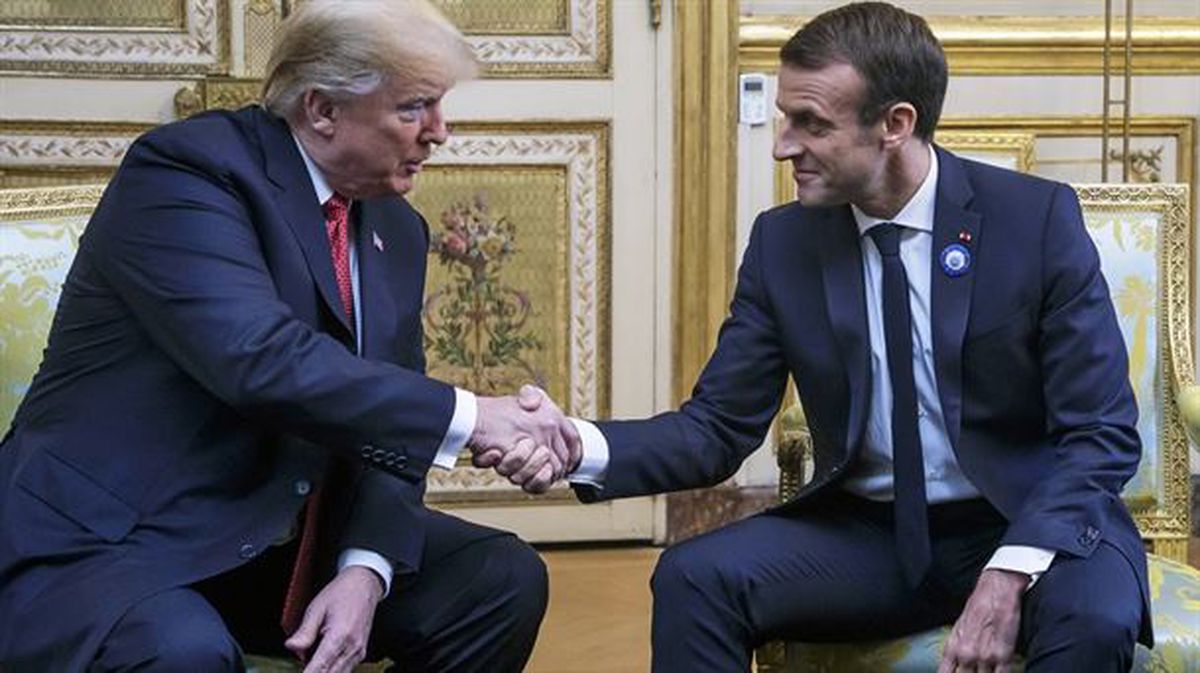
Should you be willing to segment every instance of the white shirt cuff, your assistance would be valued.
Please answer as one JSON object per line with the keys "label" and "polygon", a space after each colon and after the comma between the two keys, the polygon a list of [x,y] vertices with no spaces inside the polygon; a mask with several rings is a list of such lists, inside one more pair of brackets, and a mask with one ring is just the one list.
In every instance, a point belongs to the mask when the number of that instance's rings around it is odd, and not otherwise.
{"label": "white shirt cuff", "polygon": [[347,548],[340,553],[338,560],[338,566],[339,572],[350,566],[360,566],[368,568],[377,574],[383,583],[384,589],[382,597],[386,597],[390,592],[394,571],[390,562],[380,554],[369,550],[358,548]]}
{"label": "white shirt cuff", "polygon": [[609,448],[607,440],[596,425],[586,420],[570,417],[569,419],[574,425],[582,440],[583,450],[581,461],[579,465],[568,477],[569,482],[588,485],[602,489],[609,461]]}
{"label": "white shirt cuff", "polygon": [[477,418],[477,405],[476,396],[469,391],[455,388],[455,408],[448,428],[433,462],[434,466],[447,470],[453,470],[459,455],[474,431]]}
{"label": "white shirt cuff", "polygon": [[985,566],[985,569],[997,569],[1023,573],[1029,575],[1031,579],[1026,589],[1031,588],[1045,571],[1049,568],[1056,555],[1055,551],[1030,546],[1008,545],[997,549]]}

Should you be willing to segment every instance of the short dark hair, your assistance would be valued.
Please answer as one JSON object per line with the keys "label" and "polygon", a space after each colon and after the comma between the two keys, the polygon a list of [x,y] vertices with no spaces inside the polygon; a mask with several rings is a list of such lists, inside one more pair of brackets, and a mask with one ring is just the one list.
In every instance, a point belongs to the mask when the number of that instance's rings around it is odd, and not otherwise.
{"label": "short dark hair", "polygon": [[836,63],[851,65],[865,82],[865,92],[859,113],[861,126],[874,124],[890,106],[899,102],[908,102],[918,111],[914,135],[931,142],[940,115],[948,80],[947,66],[942,48],[923,18],[883,2],[860,2],[846,5],[820,14],[802,27],[781,48],[780,59],[783,64],[806,70],[817,70]]}

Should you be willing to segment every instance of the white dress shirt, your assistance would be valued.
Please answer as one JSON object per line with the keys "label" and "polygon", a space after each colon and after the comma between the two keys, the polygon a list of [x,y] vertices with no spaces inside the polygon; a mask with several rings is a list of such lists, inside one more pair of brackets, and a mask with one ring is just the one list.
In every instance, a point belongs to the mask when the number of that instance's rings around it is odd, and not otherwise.
{"label": "white dress shirt", "polygon": [[[932,346],[931,285],[933,232],[938,170],[937,155],[930,146],[930,169],[916,193],[894,218],[886,221],[901,225],[900,257],[908,277],[913,336],[913,367],[918,403],[918,424],[924,460],[927,498],[931,504],[979,497],[979,491],[962,472],[950,442],[937,389]],[[864,281],[871,355],[872,384],[869,415],[863,450],[852,472],[843,483],[845,489],[868,499],[887,501],[893,500],[891,424],[892,389],[888,371],[882,313],[882,259],[866,230],[886,220],[874,218],[851,206],[862,239]],[[1048,568],[1055,555],[1053,551],[1027,546],[1005,546],[998,548],[985,567],[1028,573],[1033,581]],[[586,471],[582,465],[570,480],[600,487],[607,468],[608,444],[594,424],[574,419],[583,436]]]}
{"label": "white dress shirt", "polygon": [[[453,468],[459,454],[469,439],[474,429],[477,413],[477,401],[471,392],[455,388],[456,401],[454,410],[449,426],[432,464],[447,471]],[[338,557],[338,570],[354,565],[368,567],[379,575],[384,584],[384,595],[389,594],[394,571],[390,562],[379,553],[359,548],[346,548]],[[348,232],[350,265],[355,327],[356,352],[361,354],[362,342],[362,323],[361,296],[356,238],[352,232]],[[319,203],[324,204],[334,193],[329,184],[297,138],[293,136],[306,167]],[[349,226],[355,226],[351,219]]]}

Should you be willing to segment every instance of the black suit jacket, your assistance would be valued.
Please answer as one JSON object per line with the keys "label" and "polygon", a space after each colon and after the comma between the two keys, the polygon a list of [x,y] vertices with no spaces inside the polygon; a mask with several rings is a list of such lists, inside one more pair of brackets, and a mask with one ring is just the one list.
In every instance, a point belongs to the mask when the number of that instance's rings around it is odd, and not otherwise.
{"label": "black suit jacket", "polygon": [[[939,169],[933,237],[931,303],[933,347],[938,389],[951,444],[966,476],[1010,522],[1001,544],[1034,546],[1085,557],[1104,539],[1122,551],[1140,579],[1144,603],[1143,642],[1150,639],[1145,548],[1118,493],[1135,472],[1142,448],[1135,428],[1137,411],[1129,382],[1125,349],[1094,245],[1085,231],[1076,195],[1068,186],[964,160],[938,148]],[[762,213],[755,223],[739,273],[731,314],[720,331],[717,345],[688,402],[679,410],[646,420],[599,423],[612,451],[603,489],[576,487],[582,499],[613,498],[716,484],[731,476],[762,440],[778,408],[787,374],[794,376],[814,442],[815,476],[781,510],[791,509],[839,481],[853,466],[862,448],[870,396],[869,344],[859,235],[849,207],[809,208],[793,203]],[[939,252],[957,242],[968,232],[973,265],[966,274],[955,278],[941,272]]]}
{"label": "black suit jacket", "polygon": [[322,212],[287,124],[255,107],[239,111],[210,113],[151,131],[133,145],[89,223],[63,290],[44,360],[0,450],[0,669],[83,671],[103,636],[130,604],[165,588],[186,585],[242,564],[279,539],[295,521],[309,484],[326,480],[330,499],[323,543],[328,550],[354,546],[381,552],[401,573],[418,568],[424,543],[422,481],[453,414],[454,389],[423,376],[421,312],[428,235],[423,219],[401,198],[370,199],[357,204],[364,357],[354,354],[354,338],[340,307]]}

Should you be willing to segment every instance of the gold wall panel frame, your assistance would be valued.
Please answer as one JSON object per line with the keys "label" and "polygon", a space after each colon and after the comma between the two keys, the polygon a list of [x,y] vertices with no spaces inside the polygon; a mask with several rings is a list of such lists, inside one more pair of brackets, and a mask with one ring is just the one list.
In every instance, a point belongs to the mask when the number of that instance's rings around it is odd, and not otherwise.
{"label": "gold wall panel frame", "polygon": [[571,14],[573,9],[571,0],[430,0],[466,35],[486,34],[494,35],[569,35]]}
{"label": "gold wall panel frame", "polygon": [[[449,142],[438,148],[427,164],[431,167],[557,166],[565,169],[569,246],[568,278],[554,280],[565,283],[570,300],[570,324],[561,327],[568,331],[569,355],[569,396],[562,403],[572,414],[588,418],[605,417],[610,413],[611,375],[611,238],[609,146],[610,130],[608,122],[463,122],[452,124]],[[470,468],[469,461],[461,460],[459,466],[451,472],[431,471],[427,501],[441,505],[486,504],[524,502],[534,504],[574,498],[565,486],[556,486],[549,499],[531,500],[493,471]],[[426,213],[427,218],[436,218],[436,213]],[[441,229],[435,220],[430,228]]]}
{"label": "gold wall panel frame", "polygon": [[[94,8],[96,26],[0,25],[0,74],[37,76],[104,77],[185,77],[228,73],[230,66],[230,0],[182,0],[187,20],[179,30],[140,26],[138,20],[131,20],[129,26],[113,26],[111,16],[105,16],[105,3],[101,0],[86,0]],[[86,23],[88,19],[81,17],[75,22]]]}
{"label": "gold wall panel frame", "polygon": [[[1012,132],[1033,134],[1036,138],[1101,137],[1103,130],[1103,121],[1100,115],[1074,115],[1067,116],[959,117],[945,117],[939,122],[938,130],[987,133],[992,132],[1003,133]],[[1138,115],[1131,118],[1130,132],[1132,137],[1169,137],[1174,139],[1176,147],[1175,177],[1169,181],[1190,185],[1190,211],[1195,218],[1197,190],[1195,167],[1196,128],[1197,121],[1196,117],[1152,115]]]}
{"label": "gold wall panel frame", "polygon": [[[928,22],[945,49],[951,74],[964,75],[1103,74],[1104,17],[994,16],[929,16]],[[1139,75],[1162,74],[1180,75],[1200,73],[1200,18],[1180,17],[1138,17],[1133,28],[1133,73]],[[809,17],[785,16],[741,17],[739,32],[740,70],[775,72],[778,68],[778,52],[785,42]],[[1123,71],[1123,46],[1110,49],[1115,72]]]}
{"label": "gold wall panel frame", "polygon": [[0,120],[0,187],[22,187],[75,184],[90,182],[106,182],[119,164],[128,148],[138,136],[152,128],[154,124],[125,122],[92,122]]}
{"label": "gold wall panel frame", "polygon": [[92,0],[88,2],[11,2],[6,5],[0,5],[0,27],[8,28],[25,27],[35,27],[40,30],[69,30],[75,28],[97,28],[181,30],[186,26],[187,7],[184,0]]}
{"label": "gold wall panel frame", "polygon": [[1156,440],[1162,478],[1162,501],[1132,502],[1133,515],[1143,536],[1150,540],[1154,552],[1179,560],[1186,560],[1186,542],[1191,533],[1189,445],[1175,400],[1175,393],[1195,384],[1192,344],[1194,322],[1191,279],[1194,254],[1191,219],[1189,215],[1189,184],[1102,184],[1104,185],[1074,185],[1085,213],[1141,213],[1149,210],[1160,218],[1157,267],[1159,275],[1157,361],[1162,368],[1158,379],[1160,423]]}
{"label": "gold wall panel frame", "polygon": [[[482,28],[465,31],[466,38],[483,65],[483,78],[544,78],[611,79],[612,18],[612,0],[561,0],[566,3],[567,27],[565,32],[519,32],[521,19],[512,19],[498,32],[483,32]],[[519,17],[522,5],[521,0],[510,0],[512,15]],[[545,30],[530,20],[524,28],[528,31]]]}
{"label": "gold wall panel frame", "polygon": [[735,3],[677,1],[675,5],[674,68],[674,195],[672,315],[672,399],[675,404],[687,398],[714,346],[719,328],[727,313],[736,265],[736,120],[737,16]]}
{"label": "gold wall panel frame", "polygon": [[1004,167],[1026,173],[1032,172],[1035,166],[1035,147],[1036,137],[1030,132],[993,132],[981,133],[968,130],[957,130],[942,128],[935,135],[935,142],[952,151],[970,154],[975,153],[986,156],[998,156],[1011,162],[1011,166]]}

